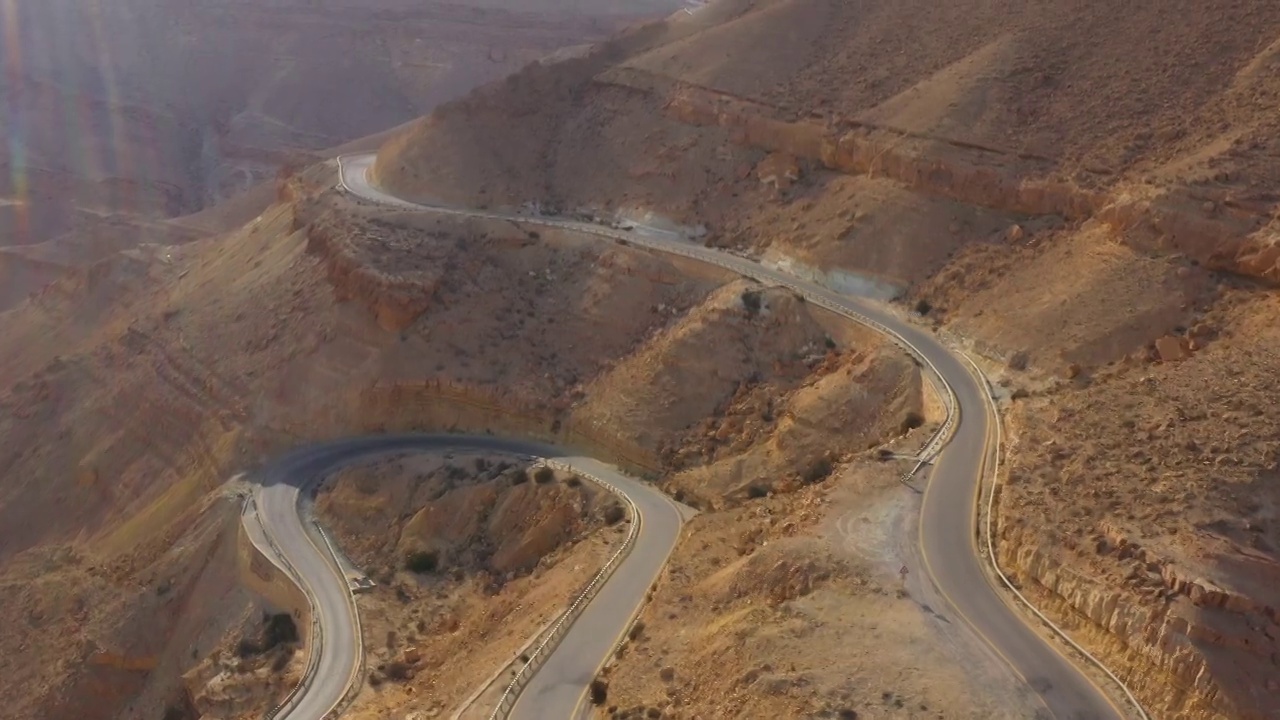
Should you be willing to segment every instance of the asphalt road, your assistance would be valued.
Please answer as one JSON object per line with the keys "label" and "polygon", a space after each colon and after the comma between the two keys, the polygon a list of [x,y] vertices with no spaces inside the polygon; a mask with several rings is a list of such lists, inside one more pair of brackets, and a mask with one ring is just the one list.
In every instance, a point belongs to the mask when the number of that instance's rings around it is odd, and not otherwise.
{"label": "asphalt road", "polygon": [[616,641],[625,630],[678,539],[682,518],[678,507],[662,493],[594,459],[576,456],[554,447],[536,443],[486,436],[452,435],[393,435],[356,438],[304,447],[281,456],[253,475],[256,516],[262,526],[251,531],[252,537],[266,533],[299,577],[294,578],[309,592],[322,632],[321,651],[312,681],[276,717],[282,720],[320,720],[340,701],[361,663],[352,596],[331,555],[308,529],[309,522],[300,511],[301,497],[326,475],[345,465],[388,452],[411,451],[480,450],[551,458],[613,484],[628,495],[640,511],[643,524],[633,549],[612,577],[563,638],[560,645],[525,688],[515,708],[514,717],[569,717],[575,713],[591,680]]}
{"label": "asphalt road", "polygon": [[[894,331],[928,361],[953,390],[959,409],[954,435],[932,467],[922,506],[919,539],[926,572],[940,592],[983,640],[991,646],[1043,701],[1049,716],[1063,720],[1089,720],[1125,717],[1104,692],[1061,653],[1030,628],[1021,615],[1008,605],[989,581],[976,543],[975,512],[986,454],[990,446],[991,416],[986,390],[966,366],[964,359],[952,353],[931,333],[904,320],[891,309],[873,301],[846,296],[763,266],[752,260],[684,241],[675,234],[641,226],[629,232],[580,222],[417,205],[387,194],[366,181],[373,155],[339,158],[341,186],[352,194],[374,202],[411,209],[423,209],[468,216],[519,220],[576,229],[636,245],[702,260],[766,282],[783,285],[857,321],[877,323]],[[583,680],[600,662],[593,649],[566,642],[556,654],[556,677]],[[551,698],[558,679],[536,689],[530,685],[519,707],[536,707],[541,712],[522,712],[522,717],[562,717],[559,702],[543,707],[539,698]],[[604,607],[603,614],[615,614],[602,599],[593,604]],[[621,582],[621,571],[613,582]]]}

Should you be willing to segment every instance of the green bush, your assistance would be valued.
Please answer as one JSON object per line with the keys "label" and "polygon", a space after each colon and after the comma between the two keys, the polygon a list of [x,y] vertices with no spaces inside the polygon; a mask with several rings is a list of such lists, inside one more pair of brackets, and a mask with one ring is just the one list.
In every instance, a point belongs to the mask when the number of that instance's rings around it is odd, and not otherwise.
{"label": "green bush", "polygon": [[549,467],[544,465],[539,467],[534,473],[534,479],[537,484],[545,484],[551,482],[554,478],[554,471]]}
{"label": "green bush", "polygon": [[439,568],[439,558],[437,553],[433,551],[420,550],[411,553],[406,557],[405,564],[405,568],[410,571],[415,573],[422,574],[433,573]]}
{"label": "green bush", "polygon": [[594,679],[590,685],[590,700],[593,705],[600,706],[607,702],[608,686],[605,681],[598,679]]}
{"label": "green bush", "polygon": [[902,433],[921,427],[925,423],[925,418],[918,412],[912,411],[907,413],[901,424],[900,429]]}
{"label": "green bush", "polygon": [[609,525],[613,525],[623,520],[626,514],[624,509],[621,505],[614,503],[605,508],[603,515],[604,521]]}
{"label": "green bush", "polygon": [[267,616],[265,623],[265,649],[271,649],[282,643],[293,643],[300,639],[295,625],[292,616],[286,613],[278,613]]}
{"label": "green bush", "polygon": [[834,465],[830,457],[824,456],[813,461],[803,475],[804,482],[811,484],[819,482],[826,479],[834,469]]}

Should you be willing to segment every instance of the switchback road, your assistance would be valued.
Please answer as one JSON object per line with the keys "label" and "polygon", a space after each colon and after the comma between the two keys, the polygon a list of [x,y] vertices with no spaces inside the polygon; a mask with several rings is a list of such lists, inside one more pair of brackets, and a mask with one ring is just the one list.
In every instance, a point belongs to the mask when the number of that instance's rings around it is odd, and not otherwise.
{"label": "switchback road", "polygon": [[[341,188],[366,200],[403,209],[506,220],[571,229],[649,249],[697,259],[767,283],[788,287],[816,304],[885,333],[917,357],[952,409],[945,430],[923,454],[935,456],[921,510],[919,539],[925,574],[961,618],[1039,695],[1051,717],[1063,720],[1096,720],[1125,717],[1102,690],[1054,646],[1042,639],[1002,597],[987,576],[976,538],[975,517],[982,479],[993,438],[990,400],[983,384],[966,366],[966,361],[928,332],[904,320],[882,304],[839,294],[736,255],[690,243],[673,233],[642,227],[627,232],[585,222],[420,205],[397,198],[369,184],[367,173],[374,156],[339,158]],[[316,720],[341,696],[359,662],[352,601],[330,560],[308,539],[297,511],[297,490],[330,466],[379,450],[353,451],[406,440],[371,438],[330,445],[289,456],[274,465],[260,494],[264,520],[316,599],[324,639],[316,675],[283,716],[295,720]],[[611,628],[625,628],[673,544],[680,522],[671,504],[647,486],[614,473],[614,477],[641,509],[642,527],[657,521],[673,535],[670,539],[655,529],[651,547],[633,568],[630,557],[605,587],[610,594],[591,603],[591,618],[585,614],[521,696],[513,715],[524,718],[567,718],[580,711],[583,690],[607,656],[617,635]]]}
{"label": "switchback road", "polygon": [[513,717],[571,717],[584,702],[585,690],[625,630],[677,541],[683,518],[677,506],[658,490],[592,458],[576,456],[549,445],[487,436],[447,435],[395,435],[356,438],[304,447],[280,457],[255,474],[254,516],[262,527],[250,530],[251,537],[265,535],[269,544],[262,551],[276,556],[308,597],[321,630],[315,665],[304,686],[279,709],[275,720],[318,720],[325,717],[342,699],[360,667],[362,649],[351,592],[334,559],[303,514],[301,499],[324,477],[346,465],[393,452],[439,452],[474,450],[548,458],[610,484],[629,498],[640,516],[641,527],[633,547],[611,578],[574,622],[554,652],[522,691]]}

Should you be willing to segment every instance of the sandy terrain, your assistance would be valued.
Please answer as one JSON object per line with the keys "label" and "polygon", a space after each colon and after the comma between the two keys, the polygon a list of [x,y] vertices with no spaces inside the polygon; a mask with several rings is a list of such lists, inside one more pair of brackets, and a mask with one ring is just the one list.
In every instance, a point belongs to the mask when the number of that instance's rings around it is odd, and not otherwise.
{"label": "sandy terrain", "polygon": [[[4,614],[12,621],[0,636],[0,670],[8,679],[0,716],[6,718],[59,717],[96,718],[131,717],[186,717],[187,699],[182,688],[181,671],[218,646],[225,632],[234,630],[256,609],[256,601],[239,585],[236,556],[239,503],[213,494],[161,518],[157,513],[120,526],[93,548],[81,543],[47,544],[6,560],[0,588]],[[101,490],[90,479],[82,478],[76,488],[92,496]]]}

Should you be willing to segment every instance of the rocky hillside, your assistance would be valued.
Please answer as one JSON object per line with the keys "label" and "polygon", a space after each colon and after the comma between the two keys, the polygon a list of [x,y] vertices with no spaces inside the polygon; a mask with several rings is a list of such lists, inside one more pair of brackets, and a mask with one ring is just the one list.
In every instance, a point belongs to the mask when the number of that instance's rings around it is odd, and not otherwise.
{"label": "rocky hillside", "polygon": [[[1277,675],[1274,582],[1280,561],[1277,413],[1259,401],[1270,393],[1275,289],[1280,283],[1280,8],[1249,0],[1134,7],[1098,2],[867,2],[728,0],[620,35],[582,58],[530,68],[442,107],[382,146],[375,169],[378,182],[402,194],[470,205],[516,205],[535,200],[553,209],[639,209],[709,228],[708,242],[744,250],[848,292],[903,296],[957,343],[974,349],[1006,392],[1008,469],[1000,506],[1004,564],[1116,668],[1161,716],[1265,718],[1280,701],[1280,688],[1259,678]],[[1024,524],[1022,518],[1048,516],[1057,522]]]}
{"label": "rocky hillside", "polygon": [[[234,473],[301,441],[392,429],[473,429],[557,439],[654,475],[707,451],[728,461],[762,443],[782,442],[816,453],[830,452],[830,464],[802,478],[773,478],[776,466],[754,460],[683,483],[691,501],[708,506],[742,501],[746,484],[820,482],[852,450],[915,433],[908,418],[924,412],[917,371],[893,349],[778,290],[744,286],[710,268],[573,233],[529,230],[511,223],[369,209],[333,191],[336,168],[329,162],[280,184],[277,204],[236,232],[173,246],[146,246],[106,258],[80,273],[65,276],[0,316],[0,550],[0,577],[23,581],[26,556],[68,544],[86,568],[109,564],[124,588],[147,586],[146,567],[127,538],[144,537],[193,512]],[[608,404],[638,366],[628,358],[657,354],[687,370],[663,382],[663,392],[698,398],[675,411],[628,402],[616,413]],[[718,368],[701,360],[702,344],[672,341],[699,328],[738,338],[762,358]],[[873,418],[853,448],[834,441],[821,425],[832,413]],[[724,443],[704,434],[731,414],[757,417],[750,442]],[[74,644],[42,645],[27,661],[40,667],[75,666]],[[200,661],[199,653],[168,667],[172,675],[140,675],[159,690],[178,691],[180,674]],[[535,545],[494,554],[494,568],[523,569],[542,551]],[[19,627],[11,637],[16,646],[35,649],[36,625]],[[116,717],[132,698],[123,692],[119,705],[100,704],[92,717]],[[12,687],[14,707],[43,707],[18,686]],[[102,604],[125,602],[125,589],[104,589]],[[770,394],[780,399],[776,417],[757,404]],[[67,685],[62,695],[79,704],[81,685]],[[866,385],[853,402],[842,395],[850,384]],[[525,520],[514,516],[502,526],[521,529]],[[206,701],[228,700],[216,687]]]}
{"label": "rocky hillside", "polygon": [[[1266,3],[1233,3],[1211,10],[1187,3],[1184,23],[1167,23],[1167,7],[1132,13],[1090,2],[957,6],[926,12],[912,4],[806,2],[726,3],[625,34],[577,61],[533,68],[446,106],[385,147],[377,174],[389,188],[461,202],[512,204],[535,200],[574,204],[643,205],[708,222],[739,242],[813,252],[827,265],[864,269],[909,282],[937,268],[949,249],[1019,223],[1028,227],[1098,220],[1142,252],[1182,253],[1214,268],[1279,282],[1271,221],[1280,198],[1274,197],[1277,81],[1269,69],[1280,55],[1280,16]],[[922,206],[951,217],[943,251],[924,249],[921,267],[868,237],[898,215]],[[790,186],[807,173],[807,179],[785,194],[796,226],[779,238],[759,222],[779,213],[775,202],[742,217],[752,186]],[[860,195],[912,191],[906,198],[869,199],[853,209],[831,197],[845,187]],[[779,172],[762,158],[782,155],[795,170]],[[845,247],[842,254],[818,241],[825,236]],[[1196,12],[1213,14],[1213,23],[1190,20]],[[1099,34],[1086,53],[1076,41]],[[506,131],[509,116],[520,117],[516,132]],[[904,57],[885,67],[880,57]]]}

